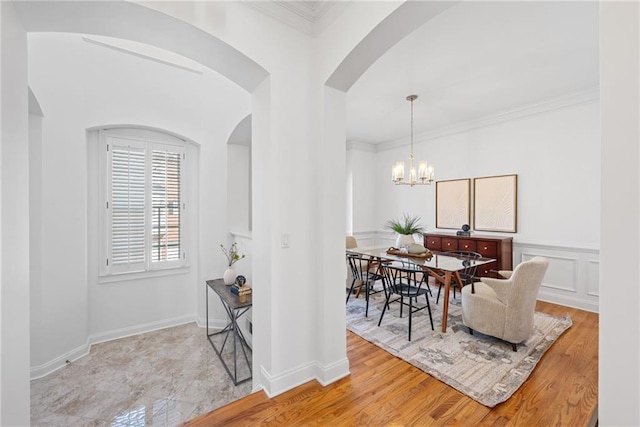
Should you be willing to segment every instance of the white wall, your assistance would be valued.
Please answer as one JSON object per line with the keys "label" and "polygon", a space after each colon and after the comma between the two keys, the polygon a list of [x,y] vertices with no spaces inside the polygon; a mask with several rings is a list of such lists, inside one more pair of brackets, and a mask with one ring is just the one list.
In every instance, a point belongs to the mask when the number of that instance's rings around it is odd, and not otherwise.
{"label": "white wall", "polygon": [[375,185],[378,166],[378,154],[373,147],[367,146],[364,144],[358,144],[350,143],[347,148],[348,152],[348,158],[347,169],[351,176],[351,213],[352,230],[346,230],[358,233],[376,231],[381,229],[384,221],[379,223],[378,216],[378,210],[385,209],[382,205],[387,204],[379,197],[377,185]]}
{"label": "white wall", "polygon": [[[417,136],[414,151],[415,159],[424,159],[435,164],[437,180],[472,178],[517,173],[518,177],[518,233],[497,233],[514,238],[514,260],[516,264],[533,254],[547,256],[553,261],[541,292],[542,299],[594,311],[598,311],[599,275],[598,253],[600,237],[600,145],[599,102],[589,101],[504,122],[431,139]],[[355,236],[366,242],[374,238],[375,242],[384,245],[391,236],[381,228],[387,219],[400,216],[404,212],[420,215],[428,230],[435,230],[435,183],[427,187],[395,187],[390,180],[390,168],[395,161],[408,160],[409,146],[396,142],[385,144],[375,156],[375,168],[370,167],[371,152],[354,149],[351,153],[351,167],[354,172],[354,182],[375,183],[356,188],[354,183],[353,223]],[[438,231],[454,233],[455,230],[442,229]],[[371,207],[372,199],[376,201],[375,209]],[[476,232],[483,235],[496,233]],[[375,186],[375,195],[370,191]]]}
{"label": "white wall", "polygon": [[30,349],[29,338],[29,241],[29,138],[26,35],[12,4],[3,2],[0,5],[0,91],[1,95],[0,112],[1,123],[0,176],[0,234],[1,238],[0,253],[0,425],[28,425],[30,407],[28,374]]}
{"label": "white wall", "polygon": [[228,190],[228,201],[227,208],[229,220],[229,229],[238,232],[247,232],[250,230],[249,217],[250,202],[251,156],[251,147],[238,144],[228,144],[227,149]]}
{"label": "white wall", "polygon": [[[573,106],[421,142],[418,138],[414,150],[415,158],[427,160],[435,164],[436,181],[518,173],[518,232],[506,234],[518,239],[538,242],[597,246],[600,238],[598,209],[600,200],[598,189],[600,182],[599,160],[600,138],[598,102],[588,102]],[[389,218],[407,212],[418,214],[429,229],[435,228],[435,183],[428,187],[397,187],[392,184],[389,172],[394,161],[408,159],[408,146],[403,146],[379,152],[375,177],[380,198],[385,201],[375,212],[375,223],[381,225]],[[367,225],[355,229],[364,230]]]}
{"label": "white wall", "polygon": [[[249,94],[213,72],[196,73],[83,41],[77,34],[30,34],[29,39],[29,83],[39,100],[45,116],[43,123],[40,180],[42,226],[40,238],[43,254],[41,265],[34,267],[48,285],[40,287],[41,324],[32,325],[32,364],[35,375],[44,373],[86,350],[86,344],[177,323],[197,320],[198,289],[204,291],[204,278],[221,276],[225,263],[217,245],[227,240],[226,185],[227,180],[226,141],[233,128],[249,111]],[[98,188],[95,143],[87,142],[86,130],[98,125],[130,124],[165,130],[197,142],[200,146],[190,144],[187,151],[186,170],[189,187],[187,194],[187,213],[189,220],[187,256],[190,267],[178,275],[105,283],[98,279],[97,255],[100,235],[97,227],[98,205],[95,198]],[[222,323],[226,315],[217,302],[213,301],[212,317]]]}
{"label": "white wall", "polygon": [[601,109],[602,143],[601,151],[602,231],[601,245],[602,255],[601,275],[603,288],[602,294],[599,339],[599,373],[598,396],[599,426],[640,426],[640,333],[640,289],[639,285],[640,251],[640,152],[639,148],[640,94],[639,70],[640,58],[640,9],[637,2],[601,2],[600,7]]}

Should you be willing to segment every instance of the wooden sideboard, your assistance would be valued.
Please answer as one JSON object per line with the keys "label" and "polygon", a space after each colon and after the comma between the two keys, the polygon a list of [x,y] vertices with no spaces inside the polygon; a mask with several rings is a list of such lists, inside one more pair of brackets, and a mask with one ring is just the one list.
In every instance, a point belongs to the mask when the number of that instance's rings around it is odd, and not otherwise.
{"label": "wooden sideboard", "polygon": [[469,251],[480,253],[483,257],[496,259],[496,261],[478,267],[477,277],[491,276],[495,277],[497,270],[512,270],[513,261],[512,246],[512,237],[504,237],[488,236],[472,234],[471,236],[461,236],[443,233],[432,232],[424,234],[424,246],[434,252],[442,252],[458,250]]}

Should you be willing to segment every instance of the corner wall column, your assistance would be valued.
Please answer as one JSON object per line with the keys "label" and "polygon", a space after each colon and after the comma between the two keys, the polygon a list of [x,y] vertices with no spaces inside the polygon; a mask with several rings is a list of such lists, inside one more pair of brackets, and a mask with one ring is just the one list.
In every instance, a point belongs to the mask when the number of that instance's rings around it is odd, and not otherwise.
{"label": "corner wall column", "polygon": [[1,95],[0,118],[1,123],[0,144],[0,234],[1,238],[0,253],[0,426],[30,425],[30,381],[29,272],[29,168],[27,36],[12,2],[0,2],[0,91]]}
{"label": "corner wall column", "polygon": [[604,426],[621,425],[640,425],[640,414],[638,406],[640,399],[640,310],[640,297],[638,278],[640,274],[640,152],[639,148],[640,86],[640,42],[639,38],[640,10],[637,2],[600,2],[600,9],[601,177],[600,319],[599,390],[599,424]]}

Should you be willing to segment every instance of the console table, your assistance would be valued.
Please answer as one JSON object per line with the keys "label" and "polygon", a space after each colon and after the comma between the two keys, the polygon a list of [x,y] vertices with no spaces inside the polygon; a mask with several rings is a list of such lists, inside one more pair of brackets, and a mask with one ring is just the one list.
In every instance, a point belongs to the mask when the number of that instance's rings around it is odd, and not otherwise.
{"label": "console table", "polygon": [[477,267],[476,277],[483,277],[496,276],[498,270],[512,270],[513,261],[512,246],[512,237],[489,236],[474,234],[470,236],[460,236],[451,234],[434,232],[424,233],[424,246],[434,252],[459,251],[470,251],[480,253],[483,257],[495,259],[497,261]]}
{"label": "console table", "polygon": [[[230,291],[230,286],[224,284],[223,279],[206,280],[206,333],[208,339],[234,384],[238,385],[252,378],[251,354],[252,350],[249,346],[238,324],[238,319],[252,307],[252,298],[249,294],[242,303],[237,296]],[[229,323],[220,331],[209,333],[209,289],[213,290],[218,296],[228,315]],[[228,338],[232,337],[232,344]]]}

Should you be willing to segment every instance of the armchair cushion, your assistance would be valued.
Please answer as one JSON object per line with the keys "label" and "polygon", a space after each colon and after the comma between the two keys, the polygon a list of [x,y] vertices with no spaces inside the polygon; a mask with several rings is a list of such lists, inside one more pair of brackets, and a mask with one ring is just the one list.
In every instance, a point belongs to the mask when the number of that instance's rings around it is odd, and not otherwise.
{"label": "armchair cushion", "polygon": [[498,273],[503,278],[509,279],[512,276],[513,272],[512,270],[499,270]]}
{"label": "armchair cushion", "polygon": [[[495,297],[499,299],[503,304],[507,304],[511,288],[512,283],[508,280],[502,279],[498,279],[487,277],[480,277],[481,283],[486,285],[494,291]],[[478,285],[474,285],[477,291]]]}

